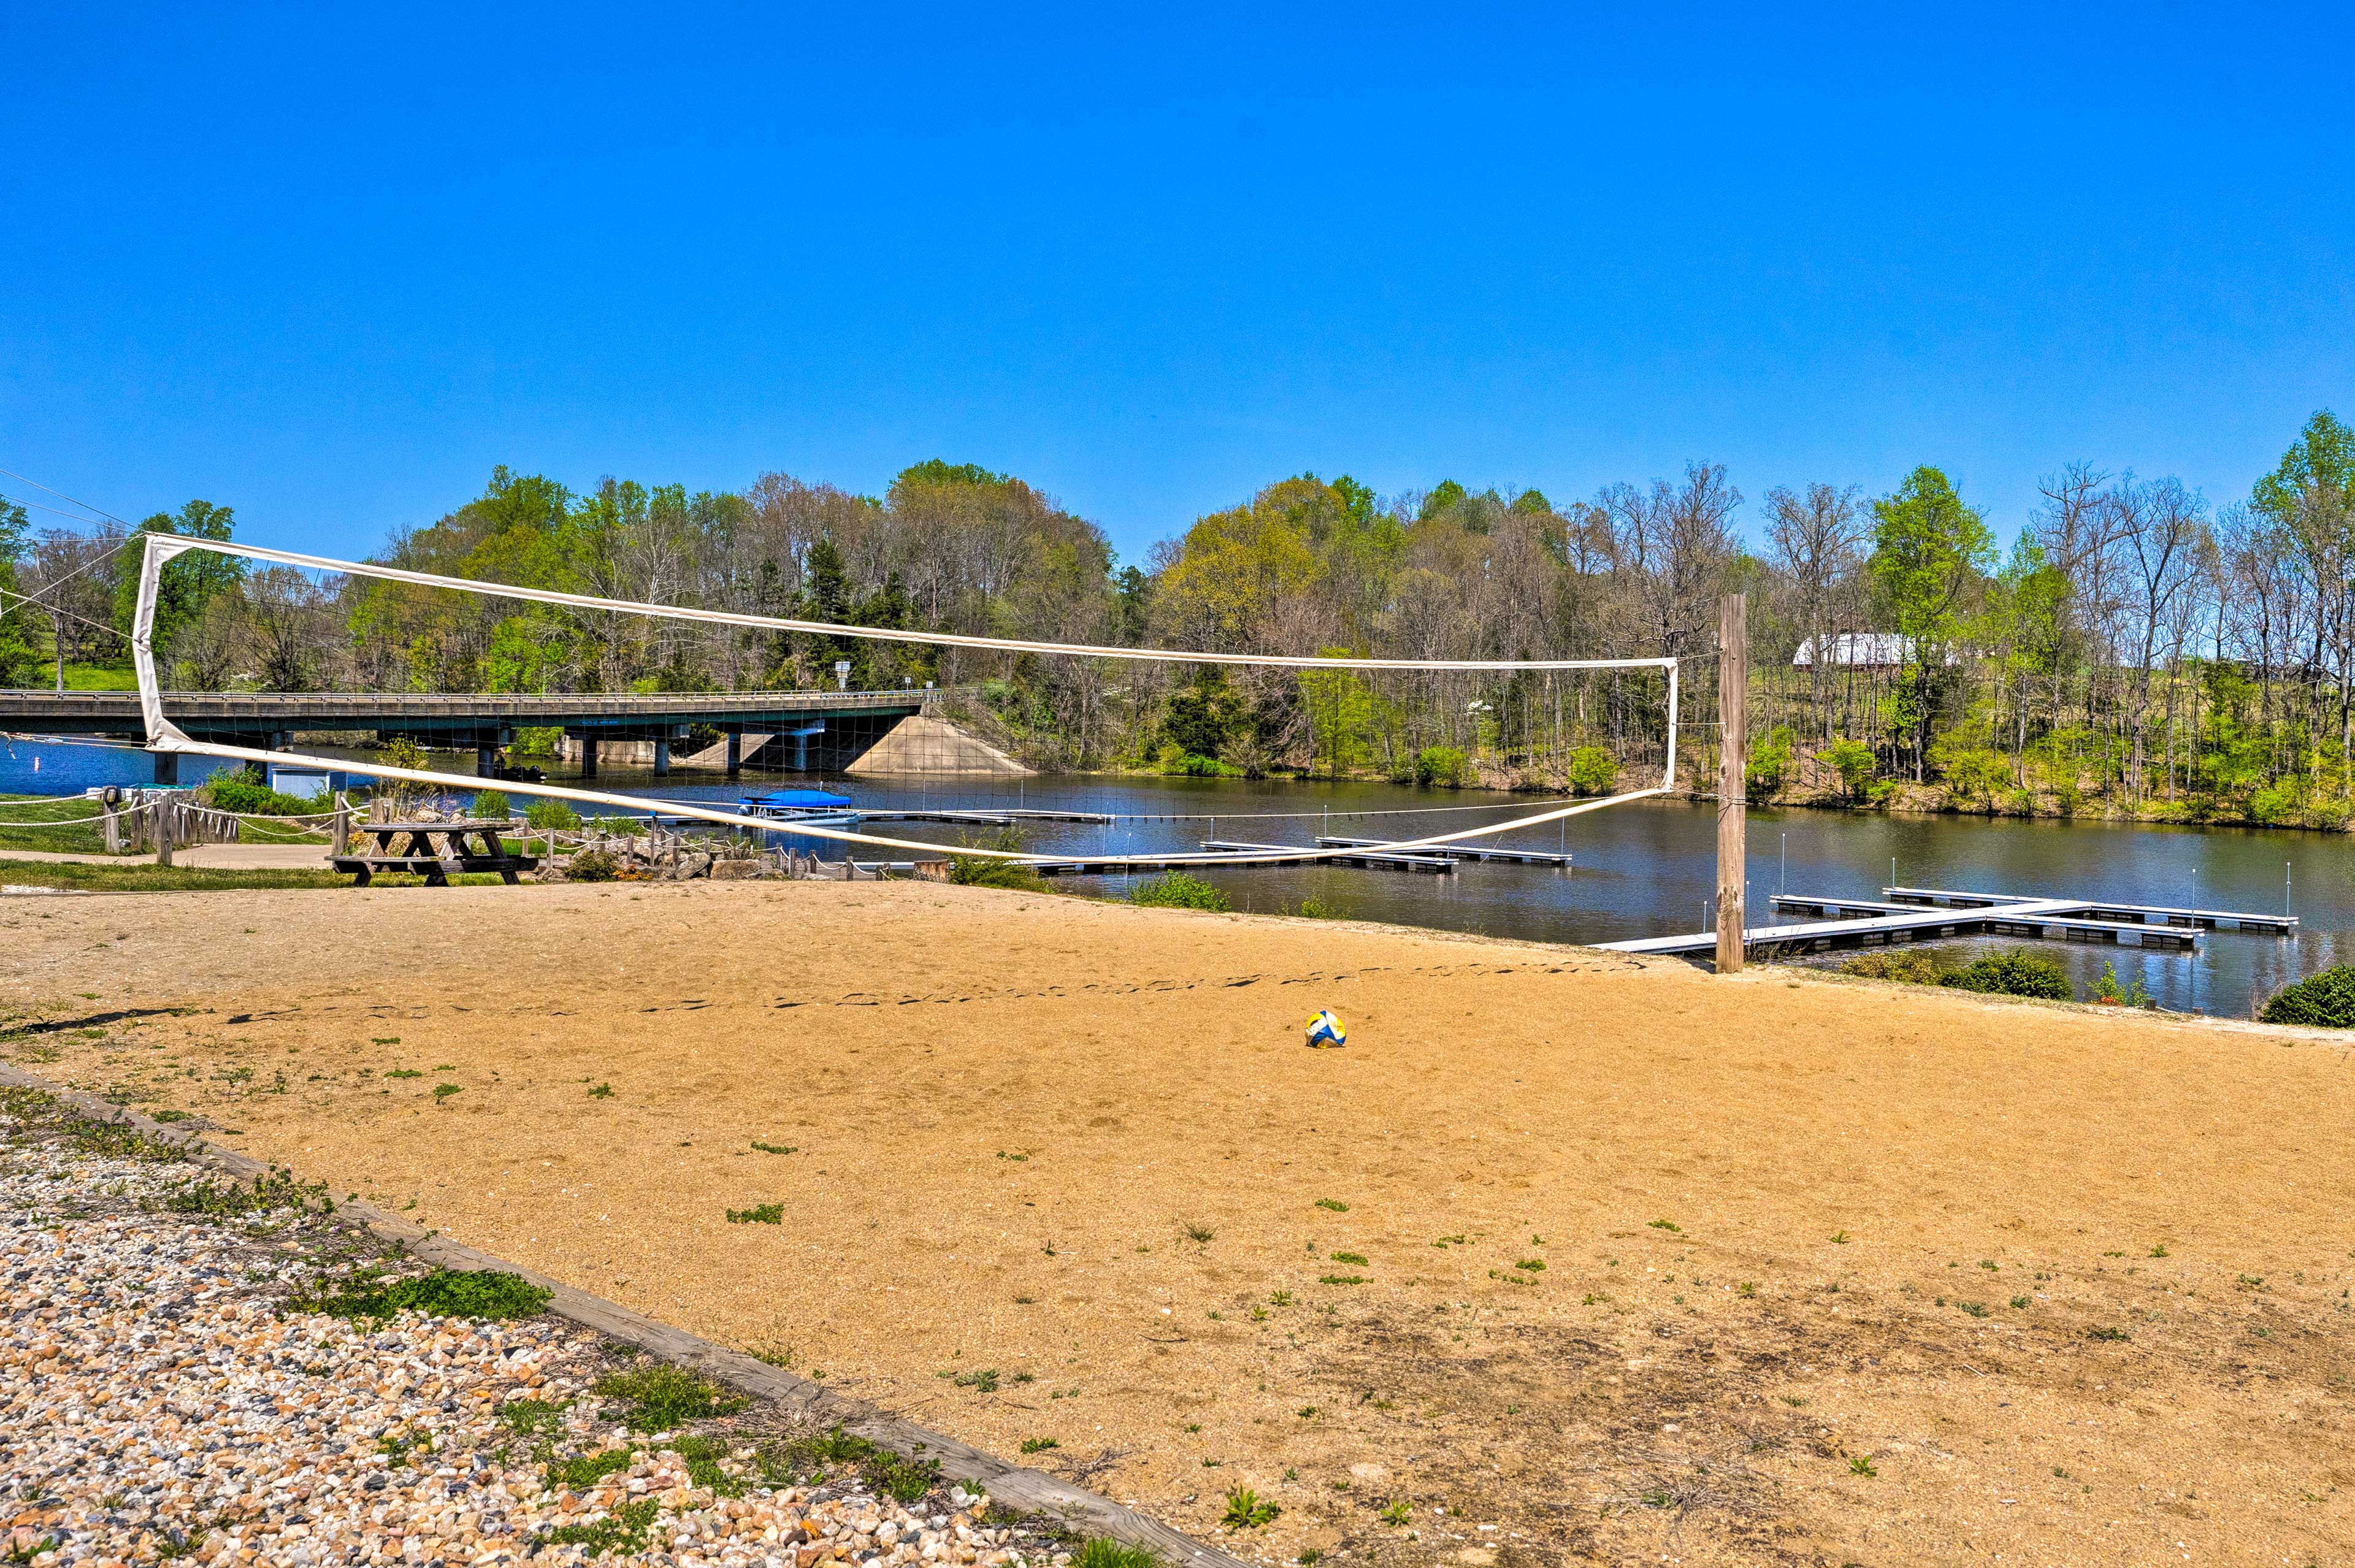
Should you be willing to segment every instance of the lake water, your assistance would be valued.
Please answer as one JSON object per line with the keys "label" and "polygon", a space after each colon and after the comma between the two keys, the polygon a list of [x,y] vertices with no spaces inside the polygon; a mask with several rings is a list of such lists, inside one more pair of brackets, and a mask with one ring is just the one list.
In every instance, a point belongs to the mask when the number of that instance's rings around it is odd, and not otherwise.
{"label": "lake water", "polygon": [[[2168,1008],[2246,1017],[2254,1000],[2315,969],[2355,960],[2355,841],[2348,837],[2276,830],[1759,810],[1749,815],[1752,924],[1772,923],[1765,901],[1774,891],[1874,897],[1892,876],[1904,884],[2273,912],[2289,906],[2304,923],[2293,940],[2213,932],[2193,955],[2051,943],[2033,943],[2088,987],[2106,960]],[[1715,884],[1713,807],[1646,800],[1509,836],[1503,841],[1573,854],[1573,869],[1472,863],[1445,877],[1319,865],[1206,872],[1243,911],[1293,912],[1312,897],[1359,919],[1545,941],[1588,943],[1704,930]],[[836,781],[747,773],[739,784],[679,773],[666,779],[606,769],[598,787],[646,797],[723,801],[784,783],[832,784],[865,805],[984,808],[1014,805],[1121,813],[1115,825],[1045,824],[1031,830],[1029,846],[1045,853],[1140,853],[1194,848],[1204,837],[1305,845],[1320,832],[1402,839],[1535,810],[1531,798],[1478,792],[1429,792],[1380,784],[1046,778],[1010,784]],[[152,776],[144,752],[16,744],[0,752],[0,792],[73,795],[91,783],[146,783]],[[954,845],[958,828],[893,823],[875,832]],[[1117,896],[1126,879],[1069,879],[1072,890]],[[1956,953],[2019,944],[1999,938],[1934,944]]]}

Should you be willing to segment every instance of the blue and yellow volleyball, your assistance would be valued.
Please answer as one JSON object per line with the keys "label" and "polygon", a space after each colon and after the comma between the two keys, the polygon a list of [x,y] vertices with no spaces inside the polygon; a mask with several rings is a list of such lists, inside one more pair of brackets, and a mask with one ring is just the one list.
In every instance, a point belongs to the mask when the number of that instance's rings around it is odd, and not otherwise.
{"label": "blue and yellow volleyball", "polygon": [[1340,1048],[1346,1044],[1346,1030],[1340,1019],[1331,1010],[1319,1010],[1306,1024],[1306,1043],[1309,1048]]}

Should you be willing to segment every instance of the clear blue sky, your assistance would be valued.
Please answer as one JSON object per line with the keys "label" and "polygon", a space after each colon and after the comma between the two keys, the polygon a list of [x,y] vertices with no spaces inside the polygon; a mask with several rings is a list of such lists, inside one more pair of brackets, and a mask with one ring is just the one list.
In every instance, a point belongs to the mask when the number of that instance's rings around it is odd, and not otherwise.
{"label": "clear blue sky", "polygon": [[133,517],[197,495],[238,508],[241,537],[344,553],[462,503],[499,462],[587,485],[602,475],[734,488],[771,467],[870,491],[931,455],[1016,472],[1108,528],[1126,555],[1285,474],[1351,472],[1386,494],[1452,478],[1570,496],[1718,459],[1750,498],[1820,477],[1884,490],[1916,462],[1943,464],[2008,536],[2034,501],[2037,476],[2077,457],[2242,496],[2318,405],[2355,417],[2355,30],[2346,8],[1945,7],[1947,15],[1630,6],[1597,20],[1547,8],[1258,5],[1217,14],[1188,7],[708,9],[11,6],[0,14],[0,463]]}

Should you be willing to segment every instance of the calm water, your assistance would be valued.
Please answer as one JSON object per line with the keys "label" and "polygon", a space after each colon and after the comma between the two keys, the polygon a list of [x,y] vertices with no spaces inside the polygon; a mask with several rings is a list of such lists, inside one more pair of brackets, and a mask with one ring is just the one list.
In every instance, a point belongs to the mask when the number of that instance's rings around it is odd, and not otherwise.
{"label": "calm water", "polygon": [[[1752,811],[1749,833],[1753,924],[1768,923],[1764,900],[1774,891],[1874,897],[1892,873],[1905,884],[2264,912],[2291,907],[2304,922],[2296,939],[2209,933],[2196,955],[2035,943],[2087,986],[2107,960],[2168,1008],[2234,1016],[2299,975],[2355,958],[2355,838],[2284,831]],[[1573,870],[1469,863],[1446,878],[1324,866],[1209,872],[1241,909],[1279,912],[1313,897],[1359,918],[1520,938],[1585,943],[1701,930],[1715,882],[1712,807],[1644,801],[1511,836],[1505,841],[1572,853]],[[1109,826],[1041,824],[1028,842],[1042,852],[1126,853],[1192,848],[1205,837],[1306,845],[1319,831],[1405,838],[1531,810],[1528,798],[1473,792],[1424,792],[1382,784],[1185,780],[1030,779],[1016,786],[854,781],[837,785],[867,805],[1070,807],[1143,817]],[[144,753],[16,744],[0,752],[0,793],[74,794],[91,783],[145,783],[151,776]],[[788,780],[748,774],[739,785],[605,771],[602,788],[658,798],[726,801]],[[878,826],[888,835],[951,845],[959,830],[915,823]],[[1073,890],[1118,895],[1125,879],[1072,879]],[[1955,952],[2016,944],[1976,941],[1938,944]],[[1210,823],[1200,816],[1289,815]]]}

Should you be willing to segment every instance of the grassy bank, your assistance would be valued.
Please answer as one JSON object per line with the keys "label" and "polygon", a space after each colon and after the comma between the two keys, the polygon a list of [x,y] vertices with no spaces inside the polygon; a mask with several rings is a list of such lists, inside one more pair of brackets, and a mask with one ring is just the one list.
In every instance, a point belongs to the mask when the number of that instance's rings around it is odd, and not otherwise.
{"label": "grassy bank", "polygon": [[[63,853],[102,853],[103,843],[96,822],[75,823],[75,818],[92,817],[101,809],[97,803],[78,795],[70,797],[0,795],[0,848],[37,850]],[[46,823],[62,824],[55,827],[37,826]]]}
{"label": "grassy bank", "polygon": [[[111,863],[24,861],[0,861],[0,884],[97,892],[160,892],[202,891],[342,889],[351,886],[350,877],[326,869],[238,869],[156,866],[150,858]],[[381,875],[373,880],[373,888],[424,887],[423,879],[406,875]],[[498,886],[501,880],[493,872],[453,876],[449,881],[459,886]]]}

